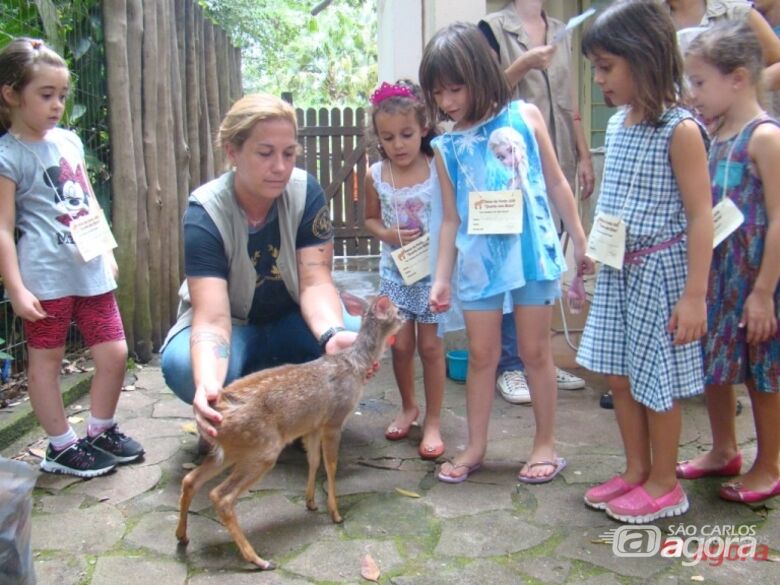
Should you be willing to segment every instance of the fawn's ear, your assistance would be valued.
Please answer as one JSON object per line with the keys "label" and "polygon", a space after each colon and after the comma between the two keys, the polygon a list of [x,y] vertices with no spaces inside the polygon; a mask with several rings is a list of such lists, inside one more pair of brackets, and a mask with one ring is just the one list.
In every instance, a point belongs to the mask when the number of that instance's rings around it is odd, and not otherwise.
{"label": "fawn's ear", "polygon": [[391,308],[391,302],[389,297],[383,295],[376,298],[374,302],[375,313],[380,317],[386,317]]}
{"label": "fawn's ear", "polygon": [[340,291],[339,294],[342,302],[348,314],[355,316],[361,316],[368,304],[362,299],[352,294],[345,291]]}

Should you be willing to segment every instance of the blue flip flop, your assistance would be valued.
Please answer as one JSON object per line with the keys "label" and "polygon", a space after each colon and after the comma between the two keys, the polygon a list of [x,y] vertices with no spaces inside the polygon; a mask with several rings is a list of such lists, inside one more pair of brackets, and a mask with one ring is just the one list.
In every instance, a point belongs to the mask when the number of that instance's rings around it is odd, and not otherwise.
{"label": "blue flip flop", "polygon": [[437,478],[441,481],[446,483],[455,484],[461,483],[467,480],[470,474],[478,470],[481,466],[481,462],[476,463],[473,465],[460,464],[456,465],[450,461],[453,470],[461,468],[467,469],[465,474],[458,476],[453,476],[445,474],[440,470],[437,474]]}
{"label": "blue flip flop", "polygon": [[567,461],[562,457],[556,457],[555,461],[544,460],[531,463],[527,463],[529,470],[534,467],[539,466],[550,466],[554,467],[554,471],[551,474],[537,477],[531,477],[522,475],[518,473],[517,478],[519,482],[530,484],[540,484],[552,481],[567,465]]}

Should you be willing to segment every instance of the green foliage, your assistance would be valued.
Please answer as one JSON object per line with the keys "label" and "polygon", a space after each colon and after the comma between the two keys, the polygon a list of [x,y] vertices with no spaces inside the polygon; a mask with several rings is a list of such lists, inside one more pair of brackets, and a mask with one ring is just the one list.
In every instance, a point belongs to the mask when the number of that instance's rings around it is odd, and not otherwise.
{"label": "green foliage", "polygon": [[[45,39],[48,44],[63,54],[71,72],[71,91],[61,125],[73,129],[80,137],[84,145],[91,182],[102,205],[110,216],[110,147],[108,121],[108,108],[101,5],[100,0],[50,0],[41,3],[44,13],[39,13],[35,3],[28,0],[4,0],[0,5],[0,48],[15,37],[24,36]],[[56,30],[56,38],[47,37],[46,30]],[[49,26],[44,27],[44,17],[49,20]]]}
{"label": "green foliage", "polygon": [[376,0],[336,0],[314,18],[310,12],[318,0],[199,0],[214,22],[232,35],[234,42],[242,47],[243,83],[245,92],[264,91],[277,95],[291,91],[296,106],[365,106],[377,80],[377,29]]}

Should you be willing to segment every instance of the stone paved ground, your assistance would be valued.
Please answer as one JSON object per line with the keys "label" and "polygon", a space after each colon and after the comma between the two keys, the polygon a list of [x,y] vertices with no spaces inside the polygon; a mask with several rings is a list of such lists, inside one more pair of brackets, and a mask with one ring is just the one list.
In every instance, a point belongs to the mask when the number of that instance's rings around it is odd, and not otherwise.
{"label": "stone paved ground", "polygon": [[[322,477],[318,489],[319,512],[308,512],[304,506],[305,455],[288,447],[275,469],[236,506],[241,523],[258,553],[279,563],[277,571],[258,573],[242,560],[233,541],[217,519],[204,490],[193,503],[190,519],[190,543],[186,551],[178,547],[174,534],[180,480],[196,458],[196,439],[187,428],[192,412],[165,388],[157,365],[138,370],[134,389],[124,392],[118,409],[122,430],[142,441],[148,451],[144,463],[125,467],[107,477],[85,481],[59,476],[41,474],[34,494],[33,543],[38,581],[41,585],[243,585],[256,584],[285,585],[361,583],[360,561],[368,552],[381,568],[381,583],[397,585],[565,583],[604,585],[646,583],[657,585],[696,582],[731,584],[743,582],[780,583],[777,562],[733,561],[685,566],[681,561],[658,558],[619,559],[599,535],[619,525],[581,503],[586,487],[621,470],[621,444],[612,413],[597,406],[604,382],[591,376],[586,391],[560,393],[558,423],[559,451],[570,463],[555,482],[539,486],[518,485],[514,477],[530,446],[533,424],[531,408],[494,401],[490,448],[483,469],[462,485],[445,485],[434,479],[435,464],[418,459],[419,429],[397,444],[386,441],[382,435],[399,401],[387,358],[344,430],[337,484],[344,524],[332,525],[326,511]],[[776,559],[780,545],[780,500],[756,508],[719,501],[716,494],[717,480],[685,483],[693,506],[684,518],[659,523],[660,528],[683,524],[696,531],[708,526],[754,525],[758,540],[771,546],[770,559]],[[448,381],[443,426],[450,457],[466,442],[464,385]],[[687,402],[681,454],[689,457],[707,445],[709,431],[702,400]],[[738,419],[739,434],[749,462],[754,454],[750,408],[744,396],[745,411]],[[43,446],[40,428],[1,452],[6,457]],[[559,338],[555,339],[558,365],[573,366],[573,355]],[[403,495],[397,488],[419,494],[419,499]]]}

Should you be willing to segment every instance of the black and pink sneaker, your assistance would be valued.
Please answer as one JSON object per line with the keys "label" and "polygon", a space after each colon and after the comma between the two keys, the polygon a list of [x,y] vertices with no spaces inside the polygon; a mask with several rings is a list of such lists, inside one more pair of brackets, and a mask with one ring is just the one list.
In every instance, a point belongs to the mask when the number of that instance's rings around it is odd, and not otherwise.
{"label": "black and pink sneaker", "polygon": [[145,452],[143,448],[138,442],[119,431],[118,426],[115,424],[110,427],[95,437],[87,437],[86,440],[96,449],[106,454],[113,456],[118,464],[122,464],[134,462],[142,458]]}
{"label": "black and pink sneaker", "polygon": [[71,475],[84,478],[91,478],[107,474],[116,468],[117,460],[112,455],[99,450],[91,445],[86,437],[57,452],[50,443],[40,466],[42,470],[51,473]]}

